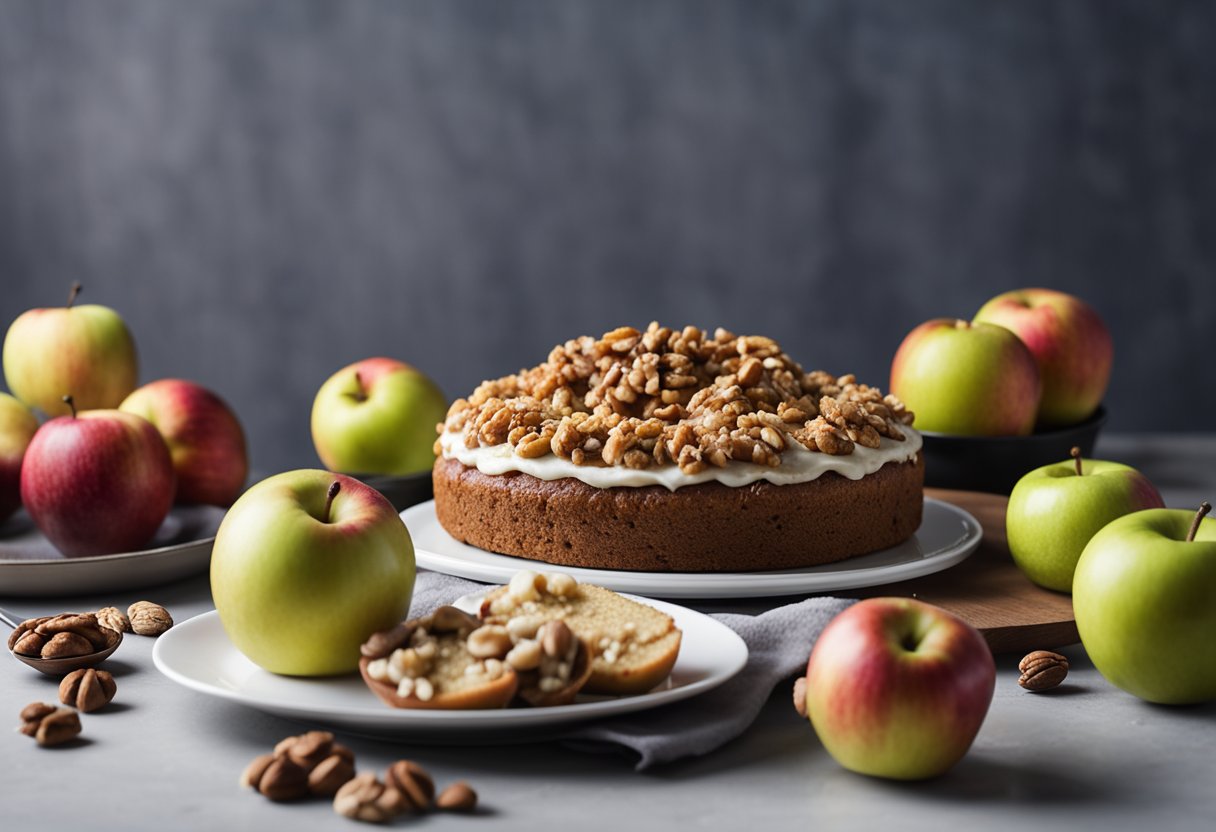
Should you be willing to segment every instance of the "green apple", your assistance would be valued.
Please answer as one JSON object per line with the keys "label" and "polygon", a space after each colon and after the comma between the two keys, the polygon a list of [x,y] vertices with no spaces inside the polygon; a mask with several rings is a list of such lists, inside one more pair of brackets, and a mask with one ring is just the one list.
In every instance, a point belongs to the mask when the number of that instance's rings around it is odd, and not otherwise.
{"label": "green apple", "polygon": [[395,509],[379,492],[350,477],[316,470],[296,470],[272,476],[247,490],[227,512],[214,543],[210,572],[212,596],[225,630],[237,649],[267,671],[288,675],[336,675],[357,669],[360,646],[371,633],[393,627],[407,616],[414,584],[415,564],[411,538]]}
{"label": "green apple", "polygon": [[443,394],[429,378],[408,364],[388,358],[370,358],[347,366],[330,377],[317,392],[312,409],[311,428],[315,448],[324,465],[331,470],[369,474],[402,475],[430,470],[434,461],[433,447],[436,436],[436,425],[445,419],[447,407]]}
{"label": "green apple", "polygon": [[1015,562],[1031,581],[1046,588],[1063,592],[1071,591],[1076,564],[1089,540],[1112,520],[1143,509],[1164,507],[1164,502],[1154,485],[1136,469],[1119,463],[1097,460],[1081,460],[1079,448],[1073,448],[1073,460],[1044,466],[1030,471],[1017,482],[1010,496],[1006,516],[1008,546]]}
{"label": "green apple", "polygon": [[0,393],[0,523],[6,520],[21,505],[20,490],[20,474],[24,454],[39,426],[37,419],[28,407],[12,396],[5,393]]}
{"label": "green apple", "polygon": [[28,310],[17,318],[9,328],[3,346],[3,368],[8,387],[18,399],[50,416],[66,415],[71,412],[62,397],[70,395],[79,411],[116,408],[137,385],[138,365],[134,341],[124,322],[114,310],[98,305],[74,305],[81,284],[74,283],[66,307]]}
{"label": "green apple", "polygon": [[1033,430],[1040,393],[1039,372],[1032,354],[1011,330],[991,324],[943,318],[922,323],[905,337],[892,362],[889,390],[915,413],[915,426],[918,430],[965,436],[1027,435]]}
{"label": "green apple", "polygon": [[1134,513],[1111,522],[1094,536],[1084,550],[1076,570],[1073,587],[1073,606],[1081,641],[1096,668],[1110,683],[1147,701],[1164,704],[1189,704],[1216,700],[1216,558],[1216,520],[1202,518],[1212,508],[1206,501],[1197,513],[1182,510],[1154,509]]}

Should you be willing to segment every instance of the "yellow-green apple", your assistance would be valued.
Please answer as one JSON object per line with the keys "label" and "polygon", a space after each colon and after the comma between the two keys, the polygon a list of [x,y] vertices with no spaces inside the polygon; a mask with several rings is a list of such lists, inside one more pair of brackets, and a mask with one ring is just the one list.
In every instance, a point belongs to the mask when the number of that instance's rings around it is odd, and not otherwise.
{"label": "yellow-green apple", "polygon": [[1015,562],[1034,583],[1049,589],[1065,592],[1071,591],[1076,564],[1089,540],[1113,519],[1144,509],[1165,507],[1157,488],[1141,473],[1127,465],[1101,460],[1081,460],[1080,448],[1072,448],[1072,461],[1055,463],[1032,470],[1019,479],[1011,493],[1006,514],[1006,527],[1008,546]]}
{"label": "yellow-green apple", "polygon": [[1108,330],[1098,313],[1082,300],[1066,293],[1042,288],[1030,288],[1003,293],[983,305],[973,320],[1003,326],[1014,332],[1029,348],[1039,366],[1042,391],[1037,421],[1046,426],[1065,426],[1082,422],[1093,413],[1101,402],[1108,384],[1113,357],[1112,341]]}
{"label": "yellow-green apple", "polygon": [[891,367],[890,390],[915,413],[915,427],[919,430],[967,436],[1027,435],[1033,430],[1040,392],[1038,369],[1027,347],[1009,330],[995,325],[944,318],[927,321],[911,331],[899,346]]}
{"label": "yellow-green apple", "polygon": [[1216,556],[1216,520],[1203,518],[1211,506],[1205,502],[1199,512],[1152,508],[1114,520],[1091,538],[1078,563],[1073,584],[1073,607],[1081,641],[1096,668],[1110,683],[1147,701],[1164,704],[1189,704],[1216,700]]}
{"label": "yellow-green apple", "polygon": [[[21,500],[37,526],[62,553],[70,557],[105,554],[137,550],[152,538],[173,504],[175,481],[170,455],[162,437],[151,424],[136,415],[115,410],[72,411],[71,415],[54,418],[42,425],[29,444],[21,469]],[[67,406],[72,409],[71,397],[65,397]]]}
{"label": "yellow-green apple", "polygon": [[446,401],[438,387],[424,374],[407,364],[389,358],[370,358],[347,366],[330,377],[317,392],[312,409],[311,428],[315,448],[324,465],[331,470],[372,474],[401,475],[429,470],[434,462],[433,448],[437,424],[446,417]]}
{"label": "yellow-green apple", "polygon": [[245,435],[235,414],[223,399],[208,389],[189,381],[177,379],[162,379],[142,386],[124,400],[118,409],[144,417],[158,429],[168,445],[177,478],[177,502],[228,506],[237,498],[243,488],[248,470]]}
{"label": "yellow-green apple", "polygon": [[122,319],[114,310],[100,305],[74,305],[81,284],[74,283],[66,307],[27,310],[9,328],[3,346],[3,368],[8,387],[15,396],[31,407],[38,408],[49,416],[64,415],[70,411],[63,401],[64,394],[71,395],[79,411],[116,408],[137,385],[138,365],[134,340]]}
{"label": "yellow-green apple", "polygon": [[392,505],[379,492],[352,478],[313,469],[280,473],[249,488],[227,512],[214,543],[210,574],[213,598],[223,626],[235,646],[252,661],[272,673],[303,676],[343,674],[357,668],[361,645],[371,633],[393,627],[407,616],[415,578],[414,552],[409,533]]}
{"label": "yellow-green apple", "polygon": [[995,668],[992,654],[978,631],[946,610],[909,598],[873,598],[858,602],[834,618],[821,634],[810,654],[806,678],[806,709],[812,725],[826,749],[845,768],[867,775],[906,780],[923,779],[943,774],[965,755],[982,725],[994,692]]}
{"label": "yellow-green apple", "polygon": [[6,520],[21,505],[20,488],[20,471],[25,451],[38,428],[38,422],[31,410],[15,398],[5,393],[0,393],[0,522]]}

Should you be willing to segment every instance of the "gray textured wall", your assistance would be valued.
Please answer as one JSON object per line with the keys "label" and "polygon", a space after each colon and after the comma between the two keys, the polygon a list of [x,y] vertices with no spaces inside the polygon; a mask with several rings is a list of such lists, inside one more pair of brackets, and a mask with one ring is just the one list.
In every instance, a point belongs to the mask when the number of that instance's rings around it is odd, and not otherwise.
{"label": "gray textured wall", "polygon": [[1007,288],[1044,283],[1086,296],[1112,324],[1118,353],[1110,400],[1115,429],[1214,429],[1216,400],[1216,5],[1166,2],[873,2],[818,0],[803,2],[163,2],[156,0],[0,3],[0,323],[31,306],[59,303],[71,278],[84,280],[88,299],[117,307],[136,331],[147,378],[184,375],[214,387],[234,403],[252,435],[254,464],[263,471],[314,463],[307,425],[312,394],[334,368],[372,353],[399,356],[431,372],[450,395],[539,359],[564,337],[654,319],[774,334],[804,363],[885,383],[891,354],[909,328],[935,315],[969,316],[990,295]]}

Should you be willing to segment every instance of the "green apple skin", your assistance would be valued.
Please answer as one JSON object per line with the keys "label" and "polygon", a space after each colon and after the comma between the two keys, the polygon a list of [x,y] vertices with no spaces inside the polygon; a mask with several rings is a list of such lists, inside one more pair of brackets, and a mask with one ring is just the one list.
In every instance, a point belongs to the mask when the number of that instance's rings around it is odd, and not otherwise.
{"label": "green apple skin", "polygon": [[1087,459],[1082,461],[1082,476],[1077,476],[1074,461],[1055,463],[1032,470],[1020,479],[1011,492],[1006,515],[1006,529],[1009,548],[1015,562],[1031,581],[1046,588],[1070,593],[1077,562],[1090,539],[1112,520],[1140,510],[1165,507],[1160,494],[1148,479],[1133,468],[1119,463]]}
{"label": "green apple skin", "polygon": [[1193,542],[1185,541],[1195,512],[1172,509],[1152,509],[1129,514],[1110,523],[1091,539],[1078,562],[1073,587],[1073,607],[1081,641],[1096,668],[1112,684],[1149,702],[1164,704],[1192,704],[1216,700],[1216,567],[1216,519],[1203,519]]}
{"label": "green apple skin", "polygon": [[388,358],[371,358],[347,366],[330,377],[317,392],[312,409],[311,429],[315,447],[322,462],[329,470],[370,474],[403,475],[427,471],[433,466],[436,425],[446,418],[447,404],[441,391],[428,377],[408,364]]}
{"label": "green apple skin", "polygon": [[50,416],[68,415],[72,410],[62,401],[65,395],[72,395],[77,410],[115,409],[137,387],[138,363],[134,340],[122,319],[113,309],[98,305],[80,305],[66,307],[29,310],[17,318],[9,328],[3,346],[3,370],[8,387],[18,399]]}
{"label": "green apple skin", "polygon": [[1043,390],[1038,413],[1038,423],[1049,427],[1067,426],[1084,421],[1098,408],[1106,391],[1113,362],[1113,343],[1105,323],[1093,308],[1075,296],[1046,288],[1029,288],[1003,293],[985,303],[975,316],[974,321],[1001,325],[1013,331],[1029,348],[1039,367]]}
{"label": "green apple skin", "polygon": [[1002,327],[944,318],[924,322],[905,337],[892,361],[890,391],[915,413],[915,426],[918,430],[965,436],[994,436],[1027,435],[1033,430],[1040,394],[1039,374],[1033,356],[1016,335]]}
{"label": "green apple skin", "polygon": [[[212,595],[222,623],[233,644],[254,663],[273,673],[296,676],[342,675],[357,669],[360,645],[374,632],[393,627],[407,617],[415,579],[415,559],[410,535],[397,513],[379,492],[349,477],[317,470],[297,470],[274,475],[247,490],[227,512],[215,540],[210,569]],[[341,484],[326,521],[325,514],[327,491],[335,480]]]}
{"label": "green apple skin", "polygon": [[0,392],[0,524],[12,515],[21,504],[20,489],[20,472],[24,454],[39,426],[37,419],[29,408],[9,394]]}

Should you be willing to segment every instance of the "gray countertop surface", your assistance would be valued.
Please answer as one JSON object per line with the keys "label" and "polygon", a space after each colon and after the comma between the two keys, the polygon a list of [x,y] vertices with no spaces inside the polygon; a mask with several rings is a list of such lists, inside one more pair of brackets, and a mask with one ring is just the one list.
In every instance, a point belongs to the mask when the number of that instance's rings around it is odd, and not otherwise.
{"label": "gray countertop surface", "polygon": [[[905,785],[857,776],[839,768],[823,749],[808,724],[792,713],[787,685],[780,685],[757,721],[744,735],[712,754],[638,773],[624,757],[584,753],[550,742],[505,746],[441,747],[340,735],[356,753],[360,770],[380,770],[398,758],[412,758],[430,769],[439,785],[465,778],[481,793],[483,809],[473,816],[438,814],[395,821],[440,830],[611,828],[625,829],[708,828],[782,829],[801,822],[820,828],[995,829],[1089,828],[1157,830],[1211,828],[1216,812],[1216,704],[1174,709],[1146,704],[1104,682],[1078,646],[1064,650],[1074,665],[1065,687],[1049,695],[1030,695],[1017,686],[1016,656],[999,657],[996,693],[987,719],[967,758],[941,779]],[[280,828],[333,830],[347,825],[325,801],[277,805],[237,787],[237,778],[249,760],[305,726],[182,688],[153,668],[151,639],[129,636],[110,666],[120,687],[117,699],[104,711],[84,716],[86,739],[70,748],[42,749],[16,731],[3,733],[0,784],[0,831],[120,829],[228,830]],[[1137,466],[1157,484],[1171,507],[1191,507],[1216,495],[1216,436],[1113,436],[1102,440],[1096,455]],[[166,605],[179,621],[212,609],[207,579],[203,576],[157,589],[78,599],[0,599],[4,607],[21,617],[113,604],[123,606],[146,597]],[[16,726],[18,711],[31,701],[56,699],[56,683],[7,658],[0,662],[0,715]]]}

